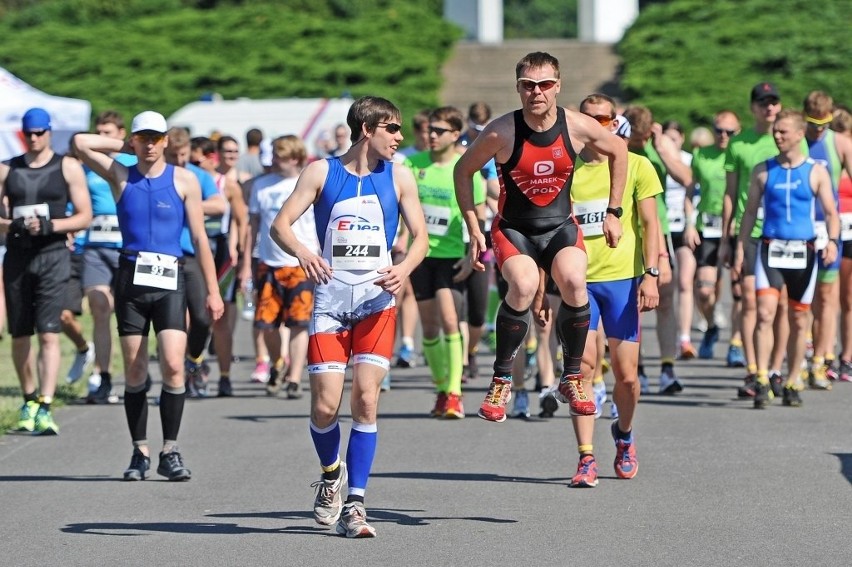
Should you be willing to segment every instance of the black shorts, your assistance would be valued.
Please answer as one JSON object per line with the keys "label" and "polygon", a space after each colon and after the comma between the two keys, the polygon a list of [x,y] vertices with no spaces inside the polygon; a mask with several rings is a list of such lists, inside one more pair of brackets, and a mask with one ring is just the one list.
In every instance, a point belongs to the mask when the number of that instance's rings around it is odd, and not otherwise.
{"label": "black shorts", "polygon": [[13,338],[31,336],[35,333],[59,333],[61,328],[60,317],[66,302],[66,292],[71,269],[70,251],[64,245],[35,253],[31,250],[9,249],[4,259],[3,277],[8,318],[9,333]]}
{"label": "black shorts", "polygon": [[84,255],[69,253],[70,257],[70,276],[67,282],[63,310],[69,311],[79,317],[82,313],[83,287],[82,282],[83,273],[85,264]]}
{"label": "black shorts", "polygon": [[143,335],[147,337],[152,323],[156,334],[163,330],[173,330],[186,331],[186,289],[183,265],[179,265],[176,290],[166,290],[133,284],[134,272],[134,262],[122,257],[120,261],[116,282],[115,308],[119,336]]}
{"label": "black shorts", "polygon": [[[754,276],[756,273],[756,265],[760,240],[759,238],[749,237],[744,243],[743,270],[743,276]],[[736,247],[731,249],[735,251]]]}
{"label": "black shorts", "polygon": [[816,254],[813,241],[808,242],[807,249],[806,267],[798,269],[785,269],[768,266],[768,255],[769,240],[759,241],[759,247],[755,275],[756,279],[755,286],[758,295],[769,289],[773,289],[779,292],[786,285],[787,289],[788,301],[793,304],[810,305],[813,301],[817,273]]}
{"label": "black shorts", "polygon": [[498,216],[492,224],[492,229],[491,233],[498,269],[502,268],[503,262],[510,257],[520,254],[531,257],[549,276],[553,260],[558,252],[567,247],[574,246],[585,250],[581,231],[573,218],[569,218],[556,227],[544,233],[534,233],[524,227],[515,227],[511,226]]}
{"label": "black shorts", "polygon": [[717,268],[718,264],[718,253],[721,239],[717,238],[713,239],[706,239],[702,237],[700,243],[695,251],[695,256],[698,268],[711,267]]}
{"label": "black shorts", "polygon": [[684,231],[678,232],[671,232],[670,235],[672,243],[672,246],[675,251],[682,247],[686,246],[684,239]]}
{"label": "black shorts", "polygon": [[452,282],[457,270],[452,267],[460,260],[458,258],[452,259],[425,258],[411,274],[410,278],[415,298],[418,302],[435,298],[437,290],[447,288],[460,293],[464,290],[464,282]]}
{"label": "black shorts", "polygon": [[207,287],[200,266],[196,257],[187,255],[184,259],[183,271],[186,296],[186,302],[191,326],[196,326],[208,328],[212,325],[209,314],[206,308],[207,292]]}
{"label": "black shorts", "polygon": [[[223,276],[227,270],[234,270],[236,273],[236,267],[231,264],[228,235],[219,235],[214,237],[210,237],[209,241],[214,260],[214,264],[216,272],[221,284]],[[239,287],[235,272],[226,285],[220,285],[220,293],[224,303],[236,303],[236,291]]]}
{"label": "black shorts", "polygon": [[845,259],[852,259],[852,241],[843,241],[841,248],[842,248],[841,257]]}
{"label": "black shorts", "polygon": [[478,271],[474,270],[470,275],[463,283],[464,291],[464,303],[461,314],[462,320],[466,320],[471,327],[480,327],[485,324],[488,301],[491,264],[487,262],[485,271]]}

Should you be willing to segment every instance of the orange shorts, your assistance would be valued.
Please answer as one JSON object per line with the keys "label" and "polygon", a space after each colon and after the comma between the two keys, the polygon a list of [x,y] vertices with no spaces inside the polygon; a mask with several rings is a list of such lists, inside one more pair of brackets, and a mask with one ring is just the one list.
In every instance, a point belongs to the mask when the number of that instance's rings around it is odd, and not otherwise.
{"label": "orange shorts", "polygon": [[299,266],[274,268],[259,262],[257,277],[259,284],[254,326],[260,329],[266,329],[277,328],[282,322],[289,327],[298,326],[307,326],[310,322],[314,304],[314,284],[309,281],[303,269]]}
{"label": "orange shorts", "polygon": [[388,369],[393,352],[397,312],[395,306],[370,315],[348,327],[333,332],[315,333],[310,336],[308,351],[308,370],[311,374],[327,372],[344,372],[351,355],[354,364],[369,363]]}

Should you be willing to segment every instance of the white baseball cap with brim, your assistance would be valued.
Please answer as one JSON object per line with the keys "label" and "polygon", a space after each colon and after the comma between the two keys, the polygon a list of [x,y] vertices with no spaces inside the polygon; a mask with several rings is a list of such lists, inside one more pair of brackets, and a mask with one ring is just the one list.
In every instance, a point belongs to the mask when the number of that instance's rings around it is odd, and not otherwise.
{"label": "white baseball cap with brim", "polygon": [[152,111],[144,111],[133,118],[131,129],[131,133],[135,134],[142,132],[152,132],[164,134],[169,130],[166,121],[162,114]]}

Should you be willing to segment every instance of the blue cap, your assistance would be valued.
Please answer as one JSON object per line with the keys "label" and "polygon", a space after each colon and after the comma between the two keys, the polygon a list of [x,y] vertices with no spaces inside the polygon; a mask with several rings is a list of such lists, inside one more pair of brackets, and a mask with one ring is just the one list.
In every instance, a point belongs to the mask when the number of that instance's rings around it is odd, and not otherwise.
{"label": "blue cap", "polygon": [[22,131],[45,130],[51,130],[51,121],[50,116],[47,111],[41,108],[36,107],[28,110],[24,115],[22,121]]}

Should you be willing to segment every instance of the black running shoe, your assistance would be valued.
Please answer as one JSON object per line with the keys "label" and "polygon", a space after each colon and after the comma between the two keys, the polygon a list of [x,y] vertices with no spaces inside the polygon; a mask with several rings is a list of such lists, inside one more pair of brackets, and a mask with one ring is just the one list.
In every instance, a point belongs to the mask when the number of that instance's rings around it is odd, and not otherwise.
{"label": "black running shoe", "polygon": [[159,456],[160,461],[157,471],[159,475],[166,477],[171,481],[182,481],[191,479],[191,471],[185,467],[179,452],[177,449],[168,453],[160,453]]}
{"label": "black running shoe", "polygon": [[769,405],[772,398],[772,392],[770,384],[757,382],[755,386],[754,407],[756,409],[764,409]]}
{"label": "black running shoe", "polygon": [[782,403],[784,406],[795,407],[799,407],[803,404],[799,394],[799,391],[793,387],[783,387],[783,396]]}
{"label": "black running shoe", "polygon": [[540,398],[540,407],[539,418],[552,418],[558,409],[559,405],[554,396],[550,393],[549,393]]}
{"label": "black running shoe", "polygon": [[739,387],[737,392],[739,398],[754,398],[756,393],[757,383],[755,374],[748,374],[744,380],[744,385]]}
{"label": "black running shoe", "polygon": [[134,448],[130,463],[128,467],[124,472],[123,477],[124,481],[137,481],[144,480],[147,478],[150,467],[150,458],[142,453],[139,448]]}
{"label": "black running shoe", "polygon": [[779,398],[785,393],[784,383],[784,379],[779,372],[774,372],[770,374],[769,379],[773,395]]}
{"label": "black running shoe", "polygon": [[287,381],[285,389],[287,399],[299,399],[302,397],[301,386],[300,382]]}
{"label": "black running shoe", "polygon": [[231,382],[229,378],[220,378],[218,388],[217,397],[233,397],[233,391]]}
{"label": "black running shoe", "polygon": [[273,397],[277,396],[281,389],[282,383],[281,370],[277,369],[272,365],[269,370],[269,379],[266,385],[266,394]]}

